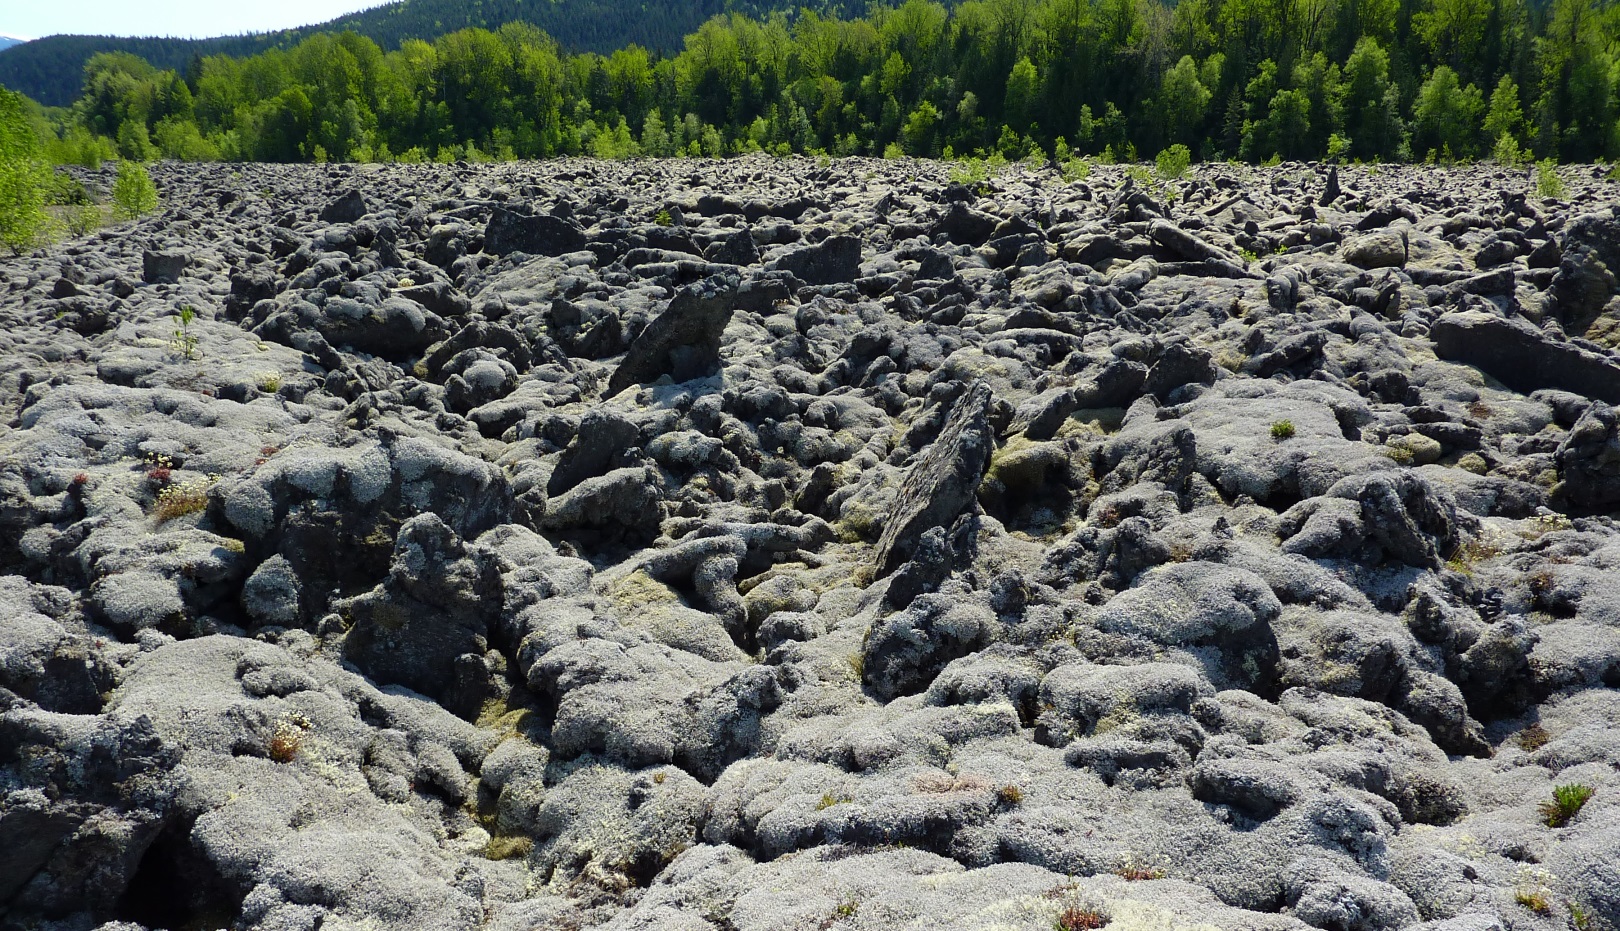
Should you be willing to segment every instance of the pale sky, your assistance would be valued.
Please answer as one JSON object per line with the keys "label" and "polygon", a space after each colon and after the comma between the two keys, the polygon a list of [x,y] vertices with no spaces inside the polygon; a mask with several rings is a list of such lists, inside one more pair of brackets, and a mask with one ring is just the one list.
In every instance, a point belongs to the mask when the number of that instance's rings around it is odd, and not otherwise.
{"label": "pale sky", "polygon": [[0,0],[0,34],[30,39],[55,34],[206,37],[290,28],[329,20],[350,12],[381,5],[385,0]]}

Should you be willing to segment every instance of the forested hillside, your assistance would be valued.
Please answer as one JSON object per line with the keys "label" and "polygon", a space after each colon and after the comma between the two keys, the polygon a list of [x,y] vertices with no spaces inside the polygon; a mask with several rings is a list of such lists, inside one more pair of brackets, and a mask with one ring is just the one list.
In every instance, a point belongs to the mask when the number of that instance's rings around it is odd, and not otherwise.
{"label": "forested hillside", "polygon": [[982,151],[1012,158],[1074,153],[1121,159],[1183,145],[1194,158],[1464,159],[1468,158],[1594,160],[1619,153],[1620,8],[1583,0],[1554,0],[1546,9],[1517,0],[1184,0],[1173,6],[1153,0],[971,0],[951,10],[929,0],[910,0],[856,19],[717,16],[686,38],[681,52],[666,58],[633,46],[608,55],[570,52],[533,25],[453,32],[430,43],[408,39],[393,53],[357,33],[322,34],[248,58],[207,57],[185,72],[155,69],[131,56],[97,56],[66,131],[84,148],[89,134],[112,137],[125,156],[282,161],[538,157],[581,152],[610,157],[755,151],[938,155]]}
{"label": "forested hillside", "polygon": [[802,4],[773,0],[439,0],[401,0],[316,25],[265,34],[204,39],[144,38],[68,35],[45,37],[0,55],[0,83],[49,106],[68,105],[81,92],[84,64],[97,53],[125,52],[139,56],[160,69],[185,70],[196,58],[211,55],[249,56],[272,48],[287,49],[320,32],[354,31],[386,49],[397,49],[407,38],[430,39],[466,28],[496,28],[511,21],[537,25],[569,50],[608,52],[632,44],[667,51],[679,50],[683,38],[711,16],[731,10],[761,16],[775,9],[822,8],[820,3]]}

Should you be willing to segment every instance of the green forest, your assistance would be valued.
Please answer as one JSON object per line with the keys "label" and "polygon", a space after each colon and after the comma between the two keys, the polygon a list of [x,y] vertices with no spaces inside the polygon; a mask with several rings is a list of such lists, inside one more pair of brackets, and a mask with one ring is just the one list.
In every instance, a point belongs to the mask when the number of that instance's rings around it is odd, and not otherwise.
{"label": "green forest", "polygon": [[[246,56],[273,48],[288,49],[316,33],[351,31],[374,40],[386,50],[396,50],[408,39],[432,38],[466,28],[496,28],[511,21],[537,25],[566,49],[607,52],[633,44],[659,50],[679,50],[683,37],[715,15],[734,11],[762,17],[778,9],[798,7],[789,0],[397,0],[319,24],[281,31],[203,39],[61,35],[45,37],[0,54],[0,83],[48,105],[68,105],[79,95],[83,65],[97,53],[130,51],[161,69],[186,70],[197,59],[211,55]],[[817,9],[819,0],[802,0],[803,4]]]}
{"label": "green forest", "polygon": [[1572,0],[1179,0],[970,0],[950,8],[928,0],[912,0],[847,20],[806,12],[755,19],[737,13],[710,18],[667,57],[634,45],[608,54],[567,52],[539,28],[524,24],[452,32],[433,41],[407,40],[391,53],[354,32],[314,34],[294,46],[245,57],[205,56],[178,70],[160,70],[128,53],[97,54],[85,67],[82,95],[70,108],[33,111],[57,161],[92,162],[103,157],[289,161],[438,161],[549,157],[724,156],[747,152],[1127,160],[1182,146],[1193,159],[1244,159],[1591,161],[1620,155],[1620,3]]}

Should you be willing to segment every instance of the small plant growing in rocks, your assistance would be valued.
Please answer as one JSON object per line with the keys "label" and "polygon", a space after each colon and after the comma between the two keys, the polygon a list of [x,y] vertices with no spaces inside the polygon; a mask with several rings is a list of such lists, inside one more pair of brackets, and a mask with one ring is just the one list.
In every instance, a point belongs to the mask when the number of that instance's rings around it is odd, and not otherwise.
{"label": "small plant growing in rocks", "polygon": [[1518,733],[1516,740],[1518,746],[1525,751],[1534,751],[1546,745],[1551,739],[1550,735],[1539,722],[1531,724]]}
{"label": "small plant growing in rocks", "polygon": [[179,310],[178,318],[179,324],[174,332],[171,343],[176,352],[180,353],[186,360],[196,360],[198,351],[198,338],[191,332],[190,327],[196,317],[195,309],[190,305],[182,305]]}
{"label": "small plant growing in rocks", "polygon": [[1536,170],[1536,187],[1537,195],[1544,199],[1560,199],[1564,197],[1566,192],[1565,185],[1557,169],[1557,164],[1553,159],[1547,158],[1537,163]]}
{"label": "small plant growing in rocks", "polygon": [[67,229],[72,236],[79,237],[87,235],[100,227],[102,219],[101,207],[93,205],[85,205],[67,208],[65,212]]}
{"label": "small plant growing in rocks", "polygon": [[126,159],[120,161],[112,193],[114,217],[119,220],[133,220],[152,212],[158,207],[158,196],[156,187],[145,167],[138,162]]}
{"label": "small plant growing in rocks", "polygon": [[297,755],[301,748],[305,730],[309,727],[309,722],[300,716],[287,716],[277,722],[273,730],[269,744],[269,755],[272,761],[283,764],[290,763]]}
{"label": "small plant growing in rocks", "polygon": [[853,802],[853,798],[846,795],[836,795],[830,792],[824,794],[817,804],[817,810],[822,811],[840,804],[845,804]]}
{"label": "small plant growing in rocks", "polygon": [[997,789],[997,797],[1004,805],[1015,806],[1021,804],[1025,798],[1025,794],[1021,787],[1015,784],[1004,784]]}
{"label": "small plant growing in rocks", "polygon": [[159,493],[153,511],[153,516],[161,523],[189,514],[200,512],[206,508],[208,491],[218,480],[218,476],[208,476],[164,487]]}
{"label": "small plant growing in rocks", "polygon": [[841,899],[833,909],[830,915],[820,923],[820,928],[825,931],[842,922],[852,921],[857,916],[859,909],[859,900],[853,897],[846,897]]}
{"label": "small plant growing in rocks", "polygon": [[1088,905],[1072,905],[1063,909],[1059,914],[1054,924],[1055,931],[1092,931],[1106,927],[1111,919],[1099,909]]}
{"label": "small plant growing in rocks", "polygon": [[1548,827],[1564,827],[1576,816],[1595,793],[1595,787],[1578,783],[1556,786],[1553,792],[1553,799],[1538,804],[1538,810]]}
{"label": "small plant growing in rocks", "polygon": [[1124,862],[1114,873],[1127,881],[1141,881],[1162,879],[1166,877],[1167,872],[1161,862],[1145,862],[1136,860],[1134,856],[1127,856]]}
{"label": "small plant growing in rocks", "polygon": [[171,480],[172,476],[173,462],[170,457],[160,454],[148,454],[145,460],[147,468],[146,476],[148,480],[160,485],[167,485]]}
{"label": "small plant growing in rocks", "polygon": [[1089,159],[1082,157],[1072,157],[1063,161],[1061,165],[1061,172],[1064,180],[1071,183],[1084,180],[1091,174],[1092,164]]}
{"label": "small plant growing in rocks", "polygon": [[1293,438],[1296,433],[1295,425],[1289,420],[1285,419],[1274,422],[1270,426],[1270,435],[1274,440],[1281,441]]}
{"label": "small plant growing in rocks", "polygon": [[258,386],[261,391],[267,394],[274,394],[280,391],[283,384],[283,380],[280,372],[266,372],[260,374]]}
{"label": "small plant growing in rocks", "polygon": [[1551,873],[1543,869],[1527,868],[1520,869],[1516,879],[1514,897],[1518,904],[1538,914],[1545,915],[1551,914],[1553,907],[1553,893],[1551,887],[1554,878]]}
{"label": "small plant growing in rocks", "polygon": [[1160,152],[1156,157],[1155,166],[1156,173],[1161,180],[1168,181],[1181,178],[1189,168],[1191,161],[1191,153],[1187,146],[1180,144],[1176,144]]}

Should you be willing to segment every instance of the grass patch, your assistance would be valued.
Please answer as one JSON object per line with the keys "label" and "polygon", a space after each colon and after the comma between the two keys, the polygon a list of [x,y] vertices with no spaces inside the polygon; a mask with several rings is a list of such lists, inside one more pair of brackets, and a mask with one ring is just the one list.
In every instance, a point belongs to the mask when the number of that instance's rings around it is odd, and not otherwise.
{"label": "grass patch", "polygon": [[533,842],[531,838],[522,836],[492,836],[485,846],[484,855],[486,859],[497,861],[525,857],[533,850]]}
{"label": "grass patch", "polygon": [[1551,740],[1551,736],[1540,723],[1533,723],[1517,733],[1516,742],[1519,747],[1526,751],[1534,751],[1546,745]]}
{"label": "grass patch", "polygon": [[853,802],[853,798],[846,795],[835,795],[829,792],[824,794],[817,804],[816,811],[822,811],[840,804],[848,804]]}
{"label": "grass patch", "polygon": [[1296,434],[1296,429],[1291,420],[1284,419],[1271,423],[1269,430],[1272,439],[1279,442],[1293,438]]}
{"label": "grass patch", "polygon": [[1538,811],[1547,825],[1554,828],[1566,826],[1582,809],[1595,793],[1594,787],[1578,783],[1556,786],[1553,792],[1553,799],[1538,804]]}

